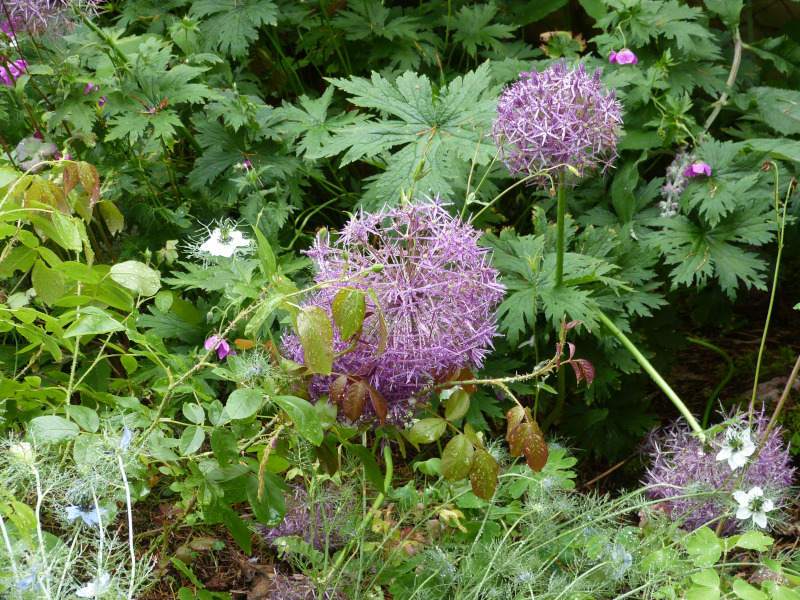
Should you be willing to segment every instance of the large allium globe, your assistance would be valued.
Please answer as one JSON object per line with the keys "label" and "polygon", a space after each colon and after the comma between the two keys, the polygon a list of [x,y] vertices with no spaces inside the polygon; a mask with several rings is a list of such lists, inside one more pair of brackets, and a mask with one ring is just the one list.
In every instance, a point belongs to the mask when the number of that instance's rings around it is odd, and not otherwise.
{"label": "large allium globe", "polygon": [[11,26],[14,32],[27,31],[38,33],[54,33],[65,26],[68,27],[77,20],[73,10],[91,15],[97,14],[97,7],[101,4],[101,0],[0,0],[0,19],[10,16]]}
{"label": "large allium globe", "polygon": [[[602,83],[599,69],[590,77],[581,63],[577,70],[567,68],[563,60],[542,72],[521,73],[519,81],[503,90],[498,105],[498,116],[493,120],[492,135],[500,150],[500,156],[512,175],[527,176],[546,171],[555,179],[556,174],[570,172],[566,165],[571,165],[582,177],[586,171],[600,167],[603,174],[617,156],[616,147],[622,122],[620,103],[615,100],[614,91],[607,91]],[[531,183],[550,187],[551,181],[545,174],[531,178]]]}
{"label": "large allium globe", "polygon": [[[663,430],[651,433],[645,449],[651,456],[653,463],[646,473],[645,484],[652,487],[646,491],[651,498],[664,500],[668,506],[671,518],[682,522],[684,528],[693,529],[711,523],[713,529],[720,517],[727,514],[723,531],[726,536],[740,531],[749,523],[734,517],[737,504],[732,495],[735,490],[747,491],[759,486],[779,509],[789,501],[794,470],[788,450],[784,449],[779,427],[772,430],[754,461],[750,458],[745,466],[732,472],[728,461],[717,459],[720,450],[726,446],[725,431],[709,439],[709,448],[704,449],[703,445],[684,422],[678,422]],[[754,417],[750,426],[753,441],[757,447],[763,438],[769,419],[762,408]],[[739,416],[740,430],[744,430],[748,424],[747,413]],[[694,493],[702,494],[694,497],[677,497]]]}
{"label": "large allium globe", "polygon": [[[387,421],[405,425],[413,411],[413,396],[432,383],[435,377],[456,368],[481,365],[497,334],[495,309],[504,292],[497,270],[490,266],[491,251],[477,244],[480,233],[468,223],[450,215],[440,200],[427,198],[372,213],[360,211],[342,230],[335,244],[326,231],[319,235],[314,247],[307,252],[317,265],[316,283],[330,283],[305,301],[305,305],[318,305],[330,315],[333,299],[340,290],[347,287],[373,291],[384,316],[388,335],[384,353],[378,353],[380,334],[378,309],[369,294],[363,332],[353,350],[335,359],[333,369],[335,373],[357,375],[382,393],[388,404]],[[288,334],[283,339],[286,356],[298,362],[303,362],[303,350],[296,335]],[[315,376],[309,392],[316,398],[327,395],[334,377]],[[335,353],[343,352],[352,343],[342,341],[337,330],[334,336]],[[369,403],[365,413],[367,419],[374,414]]]}

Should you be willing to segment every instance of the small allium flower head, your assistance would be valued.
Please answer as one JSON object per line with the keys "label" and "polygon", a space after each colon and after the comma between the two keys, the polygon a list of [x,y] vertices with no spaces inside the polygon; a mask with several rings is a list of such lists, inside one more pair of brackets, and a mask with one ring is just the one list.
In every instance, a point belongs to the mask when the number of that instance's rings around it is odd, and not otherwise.
{"label": "small allium flower head", "polygon": [[[357,374],[383,394],[388,404],[390,422],[406,424],[413,409],[412,396],[452,369],[481,365],[497,333],[495,310],[504,293],[497,270],[490,266],[491,251],[477,244],[480,233],[468,223],[450,215],[439,200],[430,198],[384,209],[372,214],[361,211],[342,229],[337,242],[332,242],[327,232],[318,237],[314,247],[307,253],[317,265],[316,283],[330,283],[307,299],[305,305],[317,305],[331,315],[333,298],[342,289],[348,287],[374,291],[380,311],[368,294],[363,330],[353,350],[334,359],[333,371],[341,373]],[[283,345],[286,357],[303,362],[303,349],[295,334],[284,336]],[[315,399],[328,394],[334,377],[316,376],[310,390]],[[379,352],[381,311],[385,320],[387,332],[384,352]],[[341,353],[350,346],[351,341],[342,341],[337,331],[334,336],[335,353]]]}
{"label": "small allium flower head", "polygon": [[711,166],[705,163],[699,162],[693,164],[685,169],[684,174],[688,177],[695,177],[699,175],[711,176]]}
{"label": "small allium flower head", "polygon": [[[671,518],[682,523],[685,528],[692,529],[715,522],[724,515],[730,515],[739,500],[744,490],[760,489],[769,497],[770,509],[779,508],[789,501],[794,470],[788,450],[784,449],[779,426],[770,432],[755,459],[747,459],[744,473],[732,473],[730,464],[725,460],[716,460],[728,445],[731,426],[708,440],[716,451],[704,452],[702,444],[685,423],[679,421],[663,431],[651,433],[645,449],[653,457],[653,463],[646,473],[645,484],[652,487],[646,491],[652,498],[665,500]],[[754,414],[750,429],[752,441],[756,446],[761,442],[769,420],[762,409]],[[741,530],[746,524],[740,520],[728,518],[721,533],[728,536]],[[756,524],[760,525],[761,517],[754,515],[766,512],[766,499],[760,507],[748,505]],[[743,439],[748,423],[748,414],[738,415],[739,429]],[[701,495],[680,498],[693,493]]]}
{"label": "small allium flower head", "polygon": [[767,528],[767,518],[766,513],[771,511],[775,508],[773,500],[764,498],[764,491],[758,486],[752,488],[749,492],[737,491],[733,495],[735,500],[740,504],[736,514],[737,519],[746,520],[752,517],[753,522],[760,528]]}
{"label": "small allium flower head", "polygon": [[213,335],[204,342],[204,349],[209,350],[216,349],[220,360],[222,360],[230,355],[236,355],[235,351],[231,349],[229,343],[217,335]]}
{"label": "small allium flower head", "polygon": [[716,457],[717,461],[727,460],[731,469],[734,470],[745,465],[748,461],[748,457],[755,453],[756,447],[751,438],[751,432],[749,427],[743,430],[732,426],[727,428],[722,446]]}
{"label": "small allium flower head", "polygon": [[71,26],[74,21],[72,6],[82,13],[96,14],[97,6],[101,4],[101,0],[3,0],[3,6],[12,20],[15,31],[27,30],[36,33],[46,32],[52,33],[63,28]]}
{"label": "small allium flower head", "polygon": [[[552,176],[558,173],[571,171],[567,165],[575,169],[582,178],[586,171],[600,167],[603,174],[617,156],[616,147],[622,122],[620,103],[615,100],[613,91],[607,91],[601,81],[599,68],[592,77],[586,73],[582,63],[577,70],[568,69],[564,60],[541,72],[521,73],[520,80],[504,90],[499,101],[497,118],[493,121],[492,136],[500,148],[500,156],[512,175],[527,176],[547,170]],[[550,186],[550,179],[542,174],[530,180],[540,186]]]}
{"label": "small allium flower head", "polygon": [[632,64],[638,64],[638,59],[632,51],[628,49],[623,49],[618,52],[611,52],[609,56],[609,62],[613,64],[614,63],[621,65]]}

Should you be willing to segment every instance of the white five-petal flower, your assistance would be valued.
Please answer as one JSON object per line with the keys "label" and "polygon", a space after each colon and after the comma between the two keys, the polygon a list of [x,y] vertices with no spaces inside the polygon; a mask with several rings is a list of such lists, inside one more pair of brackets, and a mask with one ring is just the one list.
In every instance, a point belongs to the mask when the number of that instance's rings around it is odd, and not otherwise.
{"label": "white five-petal flower", "polygon": [[200,245],[199,252],[206,252],[214,256],[231,257],[240,248],[250,246],[250,240],[246,239],[240,231],[226,227],[217,227],[211,233],[210,237]]}
{"label": "white five-petal flower", "polygon": [[773,500],[764,498],[764,491],[758,486],[752,488],[749,492],[737,491],[733,494],[735,500],[740,504],[736,514],[737,519],[745,520],[752,517],[754,523],[759,527],[766,528],[767,524],[767,520],[766,513],[775,508]]}
{"label": "white five-petal flower", "polygon": [[730,467],[734,471],[738,468],[743,466],[747,463],[748,457],[752,455],[755,451],[756,447],[751,438],[751,432],[749,427],[743,430],[740,430],[734,427],[729,427],[726,431],[722,448],[716,456],[716,461],[727,460]]}
{"label": "white five-petal flower", "polygon": [[96,581],[92,581],[82,588],[76,591],[75,595],[81,598],[94,598],[108,590],[110,581],[110,574],[106,572],[101,575]]}

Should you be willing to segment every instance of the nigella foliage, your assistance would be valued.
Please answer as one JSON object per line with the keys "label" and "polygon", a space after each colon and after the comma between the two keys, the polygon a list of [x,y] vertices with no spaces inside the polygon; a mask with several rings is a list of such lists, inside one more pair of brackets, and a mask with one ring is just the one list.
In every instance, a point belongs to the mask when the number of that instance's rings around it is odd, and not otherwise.
{"label": "nigella foliage", "polygon": [[[587,75],[582,62],[576,70],[569,69],[563,60],[542,72],[533,71],[520,74],[520,80],[504,90],[497,107],[498,115],[493,122],[492,135],[500,148],[501,158],[512,175],[527,176],[546,171],[553,175],[567,172],[567,165],[573,167],[582,178],[585,172],[601,166],[603,174],[617,156],[616,147],[621,125],[621,106],[614,96],[614,91],[608,92],[601,81],[599,68],[592,76]],[[551,178],[541,175],[533,178],[531,182],[550,187],[552,182]]]}
{"label": "nigella foliage", "polygon": [[[648,469],[644,484],[652,486],[647,492],[652,498],[665,500],[672,520],[680,521],[686,529],[694,529],[717,521],[723,514],[727,516],[722,532],[727,535],[737,532],[749,524],[732,516],[737,504],[732,495],[736,491],[747,491],[759,486],[779,509],[789,498],[794,470],[788,450],[784,449],[779,426],[770,432],[754,460],[748,460],[741,470],[732,471],[728,461],[719,459],[720,450],[726,449],[726,432],[720,432],[710,440],[710,449],[705,447],[684,422],[676,422],[663,431],[651,434],[646,450],[652,455],[653,465]],[[756,447],[763,441],[769,419],[763,409],[754,414],[750,427]],[[736,419],[737,424],[728,426],[746,430],[748,418],[746,413]]]}
{"label": "nigella foliage", "polygon": [[[333,371],[359,377],[380,391],[389,405],[389,421],[402,424],[412,412],[413,396],[432,383],[435,377],[456,368],[480,367],[497,333],[495,310],[505,290],[498,280],[498,271],[490,266],[491,251],[478,245],[479,232],[468,223],[451,216],[438,198],[406,203],[374,213],[361,212],[344,227],[335,243],[326,232],[318,237],[315,246],[307,253],[317,265],[316,282],[326,286],[306,300],[306,306],[317,305],[330,314],[334,297],[342,288],[355,287],[367,292],[367,311],[362,334],[352,350],[335,359]],[[284,348],[288,357],[302,363],[303,351],[296,334],[284,337]],[[318,398],[328,393],[332,377],[316,376],[310,391]],[[338,333],[335,337],[335,353],[344,352],[352,342],[339,340]],[[385,349],[381,352],[381,314],[386,324]]]}

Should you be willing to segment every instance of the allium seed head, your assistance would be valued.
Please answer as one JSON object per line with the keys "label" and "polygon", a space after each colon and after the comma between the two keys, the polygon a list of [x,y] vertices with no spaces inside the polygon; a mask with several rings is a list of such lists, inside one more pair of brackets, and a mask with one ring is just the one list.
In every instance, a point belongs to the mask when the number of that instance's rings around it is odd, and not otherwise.
{"label": "allium seed head", "polygon": [[[712,450],[705,452],[702,444],[683,422],[674,424],[665,430],[651,434],[646,450],[652,455],[653,463],[647,472],[645,484],[653,487],[646,492],[653,498],[665,500],[672,518],[682,522],[687,529],[693,529],[716,521],[724,515],[730,516],[742,503],[736,500],[737,492],[748,491],[757,488],[771,501],[770,509],[784,506],[790,497],[794,469],[790,466],[791,460],[788,450],[784,449],[779,427],[774,429],[769,434],[754,461],[750,456],[742,471],[733,472],[728,461],[718,459],[719,453],[730,445],[731,435],[724,431],[709,440]],[[756,446],[761,443],[769,420],[763,410],[755,413],[749,428]],[[741,530],[748,523],[734,518],[727,518],[722,533],[728,535]],[[738,416],[739,425],[727,425],[743,436],[748,427],[747,413]],[[697,496],[681,497],[692,493],[701,493]]]}
{"label": "allium seed head", "polygon": [[[552,176],[570,171],[567,165],[575,169],[582,177],[586,171],[601,167],[601,173],[605,172],[617,156],[616,147],[622,122],[620,103],[614,99],[614,91],[608,92],[601,82],[599,69],[590,77],[581,63],[577,70],[568,69],[563,60],[542,72],[521,73],[520,80],[505,89],[499,100],[497,118],[493,121],[492,136],[500,148],[500,156],[512,175],[525,177],[546,171]],[[544,174],[532,178],[531,182],[541,186],[550,186],[550,179]]]}
{"label": "allium seed head", "polygon": [[[329,284],[306,300],[305,305],[317,305],[331,315],[333,299],[341,289],[349,287],[374,292],[378,304],[368,295],[363,330],[353,350],[335,359],[332,371],[358,376],[382,393],[388,404],[388,421],[401,424],[407,422],[413,410],[412,396],[452,369],[481,365],[497,334],[495,309],[504,292],[497,270],[490,266],[491,250],[478,245],[479,232],[471,224],[449,214],[441,201],[428,198],[370,214],[362,210],[341,231],[335,243],[325,231],[318,237],[314,247],[307,253],[317,265],[316,282]],[[303,363],[303,349],[295,334],[284,336],[283,347],[287,358]],[[334,377],[315,376],[309,392],[316,398],[328,394]],[[334,337],[335,352],[340,354],[350,346],[351,341],[342,341],[337,331]],[[386,325],[385,351],[379,352],[381,313]]]}

